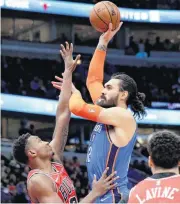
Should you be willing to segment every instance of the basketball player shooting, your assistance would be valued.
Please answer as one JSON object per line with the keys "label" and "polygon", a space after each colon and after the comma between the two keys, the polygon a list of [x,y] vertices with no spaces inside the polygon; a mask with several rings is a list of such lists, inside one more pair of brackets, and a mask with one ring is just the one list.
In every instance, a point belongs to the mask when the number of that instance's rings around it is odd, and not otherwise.
{"label": "basketball player shooting", "polygon": [[[145,98],[145,94],[138,92],[138,91],[136,82],[129,76],[125,74],[114,74],[108,82],[103,87],[103,79],[104,65],[108,43],[119,30],[122,25],[122,22],[116,30],[112,31],[112,24],[109,25],[108,31],[101,35],[96,49],[90,64],[87,80],[87,87],[90,93],[92,99],[95,105],[88,104],[83,100],[80,92],[76,90],[72,95],[70,101],[70,108],[71,112],[86,119],[97,122],[90,139],[90,143],[87,155],[87,163],[89,182],[92,186],[94,173],[99,179],[103,171],[107,166],[109,167],[108,174],[109,175],[116,170],[119,177],[118,183],[115,189],[109,191],[104,195],[96,200],[96,203],[104,203],[127,202],[128,200],[129,191],[127,187],[128,180],[127,175],[132,152],[136,139],[136,133],[137,125],[134,116],[143,117],[145,114],[145,110],[143,102]],[[129,105],[134,115],[128,110]]]}
{"label": "basketball player shooting", "polygon": [[128,203],[137,203],[141,204],[146,203],[180,203],[180,177],[179,173],[180,155],[180,136],[179,136],[172,132],[164,130],[165,131],[160,131],[150,135],[148,143],[149,161],[149,165],[153,174],[153,176],[147,178],[139,183],[131,190]]}
{"label": "basketball player shooting", "polygon": [[[73,50],[73,46],[66,43],[66,49],[62,44],[62,51],[60,51],[65,63],[65,67],[64,78],[62,85],[62,89],[56,113],[56,123],[52,141],[50,143],[43,141],[37,136],[31,135],[27,133],[19,137],[15,142],[13,148],[13,153],[16,160],[21,163],[27,164],[31,169],[28,175],[27,184],[27,189],[32,203],[77,203],[77,199],[75,189],[73,184],[64,167],[62,163],[62,157],[68,134],[68,127],[70,119],[69,100],[71,95],[72,87],[72,73],[76,67],[77,62],[80,57],[79,54],[74,61],[72,55]],[[112,183],[118,178],[113,177],[116,175],[114,173],[107,177],[106,174],[108,169],[107,167],[102,176],[98,181],[94,178],[92,191],[82,200],[82,203],[92,203],[97,197],[102,195],[110,189],[114,188],[115,184]],[[56,82],[52,82],[54,87],[56,87]],[[60,78],[56,77],[57,81]],[[50,162],[53,160],[55,162]]]}

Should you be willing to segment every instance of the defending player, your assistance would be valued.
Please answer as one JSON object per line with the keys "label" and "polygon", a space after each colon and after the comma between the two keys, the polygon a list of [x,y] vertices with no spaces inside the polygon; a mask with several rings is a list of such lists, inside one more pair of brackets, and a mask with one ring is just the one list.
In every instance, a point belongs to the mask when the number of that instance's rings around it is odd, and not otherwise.
{"label": "defending player", "polygon": [[128,203],[141,203],[139,204],[148,203],[180,203],[180,177],[179,172],[178,165],[180,161],[180,137],[174,133],[169,131],[161,131],[155,133],[151,135],[148,143],[149,161],[149,165],[151,168],[153,176],[149,177],[142,181],[138,184],[131,190]]}
{"label": "defending player", "polygon": [[94,129],[91,136],[89,148],[87,155],[87,163],[89,182],[91,185],[93,181],[93,175],[96,174],[99,179],[105,167],[109,166],[108,175],[116,170],[119,177],[117,188],[108,192],[107,194],[96,200],[97,203],[104,202],[104,203],[123,202],[127,202],[129,191],[127,187],[128,180],[127,175],[132,152],[136,139],[136,131],[137,125],[133,115],[127,108],[130,107],[134,114],[136,116],[140,117],[145,115],[145,109],[143,103],[145,96],[143,93],[139,93],[137,87],[136,82],[129,76],[125,74],[114,74],[111,78],[103,87],[103,77],[105,57],[108,44],[121,27],[122,22],[116,30],[112,31],[112,24],[110,24],[107,32],[100,36],[99,42],[90,64],[87,81],[87,86],[93,101],[95,105],[86,104],[79,91],[75,91],[71,97],[70,102],[70,109],[72,113],[90,120],[97,122],[97,124]]}
{"label": "defending player", "polygon": [[[65,64],[64,80],[62,86],[62,90],[61,92],[56,114],[56,124],[54,132],[53,139],[50,143],[43,141],[37,136],[26,134],[21,136],[15,141],[13,149],[13,153],[16,160],[20,162],[28,165],[31,169],[28,176],[27,183],[27,187],[28,193],[33,203],[77,203],[77,199],[75,189],[71,180],[63,166],[61,158],[63,154],[64,148],[67,138],[68,132],[68,128],[70,117],[70,113],[69,109],[68,104],[71,94],[71,90],[72,74],[77,64],[77,62],[80,56],[76,57],[74,62],[72,56],[73,47],[66,43],[66,49],[62,46],[61,54],[64,60]],[[114,188],[114,184],[112,184],[115,179],[113,174],[108,177],[106,176],[107,168],[99,181],[94,180],[93,190],[83,199],[82,203],[91,203],[99,196],[105,193],[109,189]],[[55,162],[51,162],[52,159]]]}

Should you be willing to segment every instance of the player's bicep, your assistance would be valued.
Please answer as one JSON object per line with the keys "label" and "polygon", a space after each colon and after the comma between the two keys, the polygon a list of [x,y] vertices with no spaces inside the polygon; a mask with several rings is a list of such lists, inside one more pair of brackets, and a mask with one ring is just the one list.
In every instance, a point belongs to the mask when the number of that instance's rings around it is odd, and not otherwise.
{"label": "player's bicep", "polygon": [[52,181],[46,176],[42,174],[38,174],[36,175],[35,175],[29,180],[28,185],[28,193],[32,201],[42,203],[62,203],[62,201],[57,194],[56,191],[55,187]]}
{"label": "player's bicep", "polygon": [[95,104],[100,97],[103,89],[104,88],[102,83],[98,81],[95,81],[90,83],[87,85],[88,91],[89,89],[89,92],[94,104]]}
{"label": "player's bicep", "polygon": [[51,193],[47,194],[49,195],[44,195],[40,197],[39,196],[38,202],[41,203],[51,203],[49,204],[53,203],[51,204],[56,203],[63,203],[61,199],[59,197],[57,193],[53,192]]}

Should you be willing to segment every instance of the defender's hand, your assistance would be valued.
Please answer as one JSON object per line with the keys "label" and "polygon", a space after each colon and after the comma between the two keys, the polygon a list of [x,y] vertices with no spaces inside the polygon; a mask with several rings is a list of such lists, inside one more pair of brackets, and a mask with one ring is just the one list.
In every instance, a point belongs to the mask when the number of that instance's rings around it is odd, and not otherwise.
{"label": "defender's hand", "polygon": [[[55,76],[55,78],[58,82],[53,81],[51,82],[54,88],[55,88],[61,91],[62,88],[63,78],[61,78],[57,76]],[[72,93],[75,93],[73,92],[78,91],[72,82]]]}
{"label": "defender's hand", "polygon": [[92,190],[93,194],[94,194],[98,197],[103,195],[108,191],[115,188],[117,184],[116,182],[114,185],[114,181],[116,181],[119,177],[120,176],[115,177],[115,176],[117,172],[114,172],[107,177],[107,173],[109,168],[108,166],[105,171],[103,173],[101,177],[97,182],[96,180],[96,176],[94,176],[94,178],[92,186]]}
{"label": "defender's hand", "polygon": [[61,44],[61,48],[60,53],[64,61],[65,65],[65,69],[71,71],[72,73],[75,69],[77,65],[77,63],[81,56],[79,55],[77,55],[75,60],[73,60],[73,54],[72,56],[73,50],[73,45],[71,42],[70,46],[68,42],[65,42],[66,46],[65,46]]}
{"label": "defender's hand", "polygon": [[101,35],[99,39],[99,43],[104,45],[108,45],[108,44],[114,36],[120,29],[123,23],[124,22],[120,22],[119,26],[113,31],[112,28],[112,23],[109,24],[109,28],[106,32]]}

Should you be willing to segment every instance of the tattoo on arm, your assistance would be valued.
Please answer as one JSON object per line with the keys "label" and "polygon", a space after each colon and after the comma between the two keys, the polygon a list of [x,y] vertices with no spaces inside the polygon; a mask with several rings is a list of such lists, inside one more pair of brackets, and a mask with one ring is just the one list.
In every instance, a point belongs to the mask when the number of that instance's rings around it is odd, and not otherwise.
{"label": "tattoo on arm", "polygon": [[69,125],[68,125],[64,127],[62,131],[62,140],[60,148],[60,152],[61,154],[64,150],[67,140],[69,129]]}
{"label": "tattoo on arm", "polygon": [[[63,154],[65,145],[66,145],[68,134],[69,125],[65,126],[62,130],[61,140],[59,145],[61,145],[57,148],[59,149],[57,153],[56,151],[53,157],[53,160],[51,161],[55,162],[62,163],[63,159]],[[53,140],[55,135],[55,133],[53,136]]]}
{"label": "tattoo on arm", "polygon": [[105,51],[107,50],[107,46],[106,45],[98,44],[97,48],[100,50]]}

